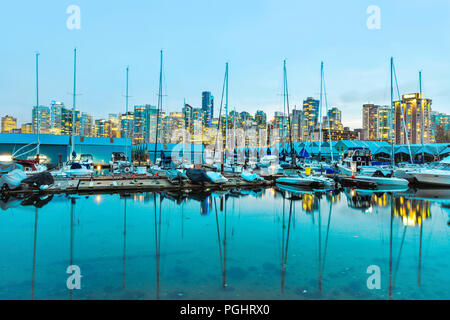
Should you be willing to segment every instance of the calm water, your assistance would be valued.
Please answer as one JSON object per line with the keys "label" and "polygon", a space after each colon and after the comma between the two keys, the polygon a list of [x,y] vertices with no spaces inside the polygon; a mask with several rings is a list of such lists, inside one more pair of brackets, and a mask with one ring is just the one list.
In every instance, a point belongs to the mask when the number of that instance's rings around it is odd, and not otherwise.
{"label": "calm water", "polygon": [[[396,193],[360,193],[349,190],[332,193],[299,193],[273,188],[238,194],[196,194],[186,198],[165,194],[101,195],[69,197],[62,195],[47,199],[31,199],[22,206],[20,201],[1,202],[0,214],[0,299],[179,299],[390,299],[450,299],[449,216],[450,191],[436,190]],[[70,264],[81,267],[81,290],[68,291],[66,269]],[[368,290],[366,269],[373,264],[380,268],[381,289]]]}

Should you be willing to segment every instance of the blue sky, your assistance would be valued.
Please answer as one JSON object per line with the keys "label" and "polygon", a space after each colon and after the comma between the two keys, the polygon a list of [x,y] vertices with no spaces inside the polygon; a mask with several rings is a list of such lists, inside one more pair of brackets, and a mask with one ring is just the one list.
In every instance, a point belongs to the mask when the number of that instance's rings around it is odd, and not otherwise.
{"label": "blue sky", "polygon": [[[177,1],[131,1],[116,3],[110,1],[46,0],[26,3],[9,1],[2,4],[0,12],[0,115],[9,114],[19,118],[19,123],[31,121],[31,107],[35,102],[35,83],[34,52],[40,51],[40,103],[48,105],[52,99],[64,101],[70,107],[73,75],[73,47],[78,47],[78,106],[80,110],[89,112],[96,118],[106,118],[109,113],[123,112],[125,108],[125,67],[130,65],[130,106],[137,104],[157,104],[159,51],[164,50],[165,69],[164,92],[167,96],[164,102],[166,112],[181,110],[184,100],[194,106],[200,106],[202,90],[213,91],[218,109],[226,61],[230,66],[230,107],[254,113],[258,109],[265,110],[272,118],[273,112],[282,110],[282,59],[287,59],[288,76],[291,106],[301,106],[302,100],[309,96],[318,97],[320,86],[320,61],[324,61],[329,106],[342,108],[344,124],[356,128],[361,126],[361,105],[366,102],[389,104],[389,58],[394,55],[401,93],[418,91],[418,71],[423,69],[423,87],[425,95],[433,99],[433,110],[450,113],[450,2],[446,0],[411,0],[283,1],[279,0]],[[81,30],[70,30],[66,28],[67,7],[73,4],[81,8]],[[372,4],[381,8],[381,30],[369,30],[365,24],[369,16],[365,11]]]}

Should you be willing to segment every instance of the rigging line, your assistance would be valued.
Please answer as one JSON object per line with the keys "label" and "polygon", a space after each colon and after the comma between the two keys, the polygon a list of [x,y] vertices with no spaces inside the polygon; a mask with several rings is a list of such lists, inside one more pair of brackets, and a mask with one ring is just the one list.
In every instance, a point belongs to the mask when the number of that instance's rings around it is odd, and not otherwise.
{"label": "rigging line", "polygon": [[35,298],[35,279],[36,259],[36,255],[37,239],[37,235],[38,215],[38,209],[36,206],[35,212],[35,216],[34,235],[34,241],[33,258],[32,285],[31,299],[34,300]]}
{"label": "rigging line", "polygon": [[227,227],[227,200],[224,196],[224,231],[223,250],[223,256],[224,260],[223,265],[223,285],[224,289],[227,285],[226,282],[226,247]]}
{"label": "rigging line", "polygon": [[332,201],[330,201],[330,208],[328,218],[327,227],[325,243],[323,257],[322,271],[324,270],[325,264],[326,256],[328,241],[329,231],[331,219],[332,207]]}
{"label": "rigging line", "polygon": [[287,263],[287,257],[288,249],[289,239],[290,231],[291,219],[293,206],[293,202],[291,199],[290,204],[290,208],[288,220],[288,228],[287,233],[286,246],[285,251],[286,249],[284,264],[286,267]]}
{"label": "rigging line", "polygon": [[221,268],[223,271],[223,267],[222,250],[221,244],[220,231],[218,217],[218,215],[216,199],[214,198],[215,213],[216,217],[216,222],[218,238],[219,247],[219,251],[220,259]]}
{"label": "rigging line", "polygon": [[396,86],[398,98],[399,99],[400,107],[402,112],[402,116],[404,131],[405,137],[408,147],[410,158],[410,162],[413,163],[413,161],[411,149],[408,136],[405,119],[405,108],[403,107],[402,100],[400,94],[398,83],[398,81],[395,69],[395,65],[393,63],[393,71],[395,79]]}
{"label": "rigging line", "polygon": [[402,239],[400,246],[399,253],[397,259],[394,273],[393,278],[393,283],[395,286],[395,283],[399,266],[400,262],[400,259],[404,242],[407,228],[407,225],[405,225],[403,234]]}

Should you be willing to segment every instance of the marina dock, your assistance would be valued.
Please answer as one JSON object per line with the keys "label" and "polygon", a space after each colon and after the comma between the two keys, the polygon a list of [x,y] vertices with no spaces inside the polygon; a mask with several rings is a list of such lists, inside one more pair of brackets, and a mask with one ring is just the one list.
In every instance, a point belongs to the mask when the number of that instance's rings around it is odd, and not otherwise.
{"label": "marina dock", "polygon": [[149,192],[172,191],[185,192],[211,190],[225,190],[237,188],[242,189],[251,189],[272,186],[275,182],[274,178],[271,176],[261,181],[248,182],[240,178],[236,175],[227,175],[228,182],[219,184],[211,183],[197,184],[189,182],[185,182],[180,184],[173,184],[164,176],[157,177],[142,175],[137,175],[133,178],[128,176],[116,176],[88,177],[65,179],[56,179],[54,183],[46,190],[32,189],[33,188],[10,190],[3,193],[3,196],[27,196],[35,194],[45,195],[50,194],[108,194],[130,192],[136,193],[143,192]]}

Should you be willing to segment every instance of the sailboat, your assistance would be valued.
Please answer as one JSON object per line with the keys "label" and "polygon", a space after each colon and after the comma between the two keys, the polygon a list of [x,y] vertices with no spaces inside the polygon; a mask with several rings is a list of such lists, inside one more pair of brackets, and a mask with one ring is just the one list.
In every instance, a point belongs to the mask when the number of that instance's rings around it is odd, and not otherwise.
{"label": "sailboat", "polygon": [[92,175],[94,171],[92,166],[89,162],[76,160],[77,156],[75,149],[75,142],[76,118],[75,120],[76,115],[75,111],[76,103],[76,64],[77,50],[78,49],[74,48],[74,71],[73,94],[72,119],[71,147],[71,154],[68,160],[60,170],[54,171],[51,173],[56,176],[81,176]]}
{"label": "sailboat", "polygon": [[[356,180],[375,183],[379,186],[408,186],[409,181],[403,178],[395,177],[393,175],[393,171],[386,175],[379,171],[375,171],[372,175],[366,174],[360,174],[355,176]],[[392,115],[394,115],[393,104],[393,77],[395,73],[393,58],[391,56],[390,64],[391,86],[391,103]],[[394,167],[394,137],[392,137],[391,146],[391,155],[392,167]],[[398,92],[398,87],[397,77],[395,77]],[[404,118],[403,116],[403,124],[405,128]],[[399,99],[400,97],[399,91],[398,93]],[[407,134],[405,130],[405,134],[407,138]]]}
{"label": "sailboat", "polygon": [[[229,139],[228,135],[229,130],[228,111],[229,101],[228,84],[229,65],[227,61],[225,68],[225,73],[222,91],[221,101],[219,111],[219,118],[217,128],[217,132],[214,149],[213,150],[212,155],[207,156],[206,162],[211,164],[214,169],[218,171],[231,172],[242,172],[242,167],[237,165],[234,161],[234,153],[229,150]],[[226,146],[222,147],[223,139],[222,134],[221,136],[223,121],[222,110],[224,95],[225,97],[225,145]],[[235,136],[231,144],[234,150],[235,146]],[[217,147],[220,151],[216,152]],[[235,131],[235,124],[233,129]],[[222,139],[220,142],[219,139]]]}
{"label": "sailboat", "polygon": [[129,68],[127,65],[126,72],[126,96],[125,94],[126,102],[126,118],[125,125],[126,123],[125,132],[125,147],[124,152],[113,152],[110,163],[110,167],[112,172],[116,174],[123,173],[128,174],[133,172],[134,168],[132,162],[129,161],[128,156],[128,135],[129,131],[128,110],[128,97],[129,99],[128,90]]}
{"label": "sailboat", "polygon": [[[298,173],[285,177],[277,178],[276,183],[298,186],[325,187],[334,186],[335,182],[331,179],[321,175],[315,176],[310,175],[306,175],[302,173]],[[288,91],[287,82],[286,61],[284,61],[284,81],[283,81],[285,101],[287,109],[289,115],[289,108]],[[296,164],[296,156],[292,141],[292,131],[289,119],[289,137],[292,159],[292,165],[295,166]],[[321,64],[321,91],[320,100],[322,101],[323,74],[323,61]],[[320,102],[320,106],[323,104]]]}
{"label": "sailboat", "polygon": [[[159,82],[158,99],[157,114],[155,130],[155,135],[154,162],[152,167],[151,165],[151,171],[156,172],[162,170],[164,154],[164,153],[161,149],[160,154],[160,159],[157,155],[159,143],[159,132],[162,125],[160,126],[160,121],[162,110],[163,99],[162,90],[163,67],[163,52],[161,49],[160,54],[160,63]],[[162,120],[161,123],[162,124]]]}
{"label": "sailboat", "polygon": [[[39,112],[37,112],[36,122],[36,131],[37,141],[23,146],[11,154],[13,155],[0,155],[0,175],[8,173],[16,169],[23,170],[28,175],[43,172],[47,170],[47,166],[43,164],[48,158],[44,155],[40,155],[40,121]],[[35,53],[36,83],[36,108],[39,108],[39,67],[38,69],[39,61],[39,53]],[[21,159],[28,154],[32,153],[36,150],[36,155],[27,156],[27,159]],[[32,148],[29,148],[34,145],[37,145]]]}

